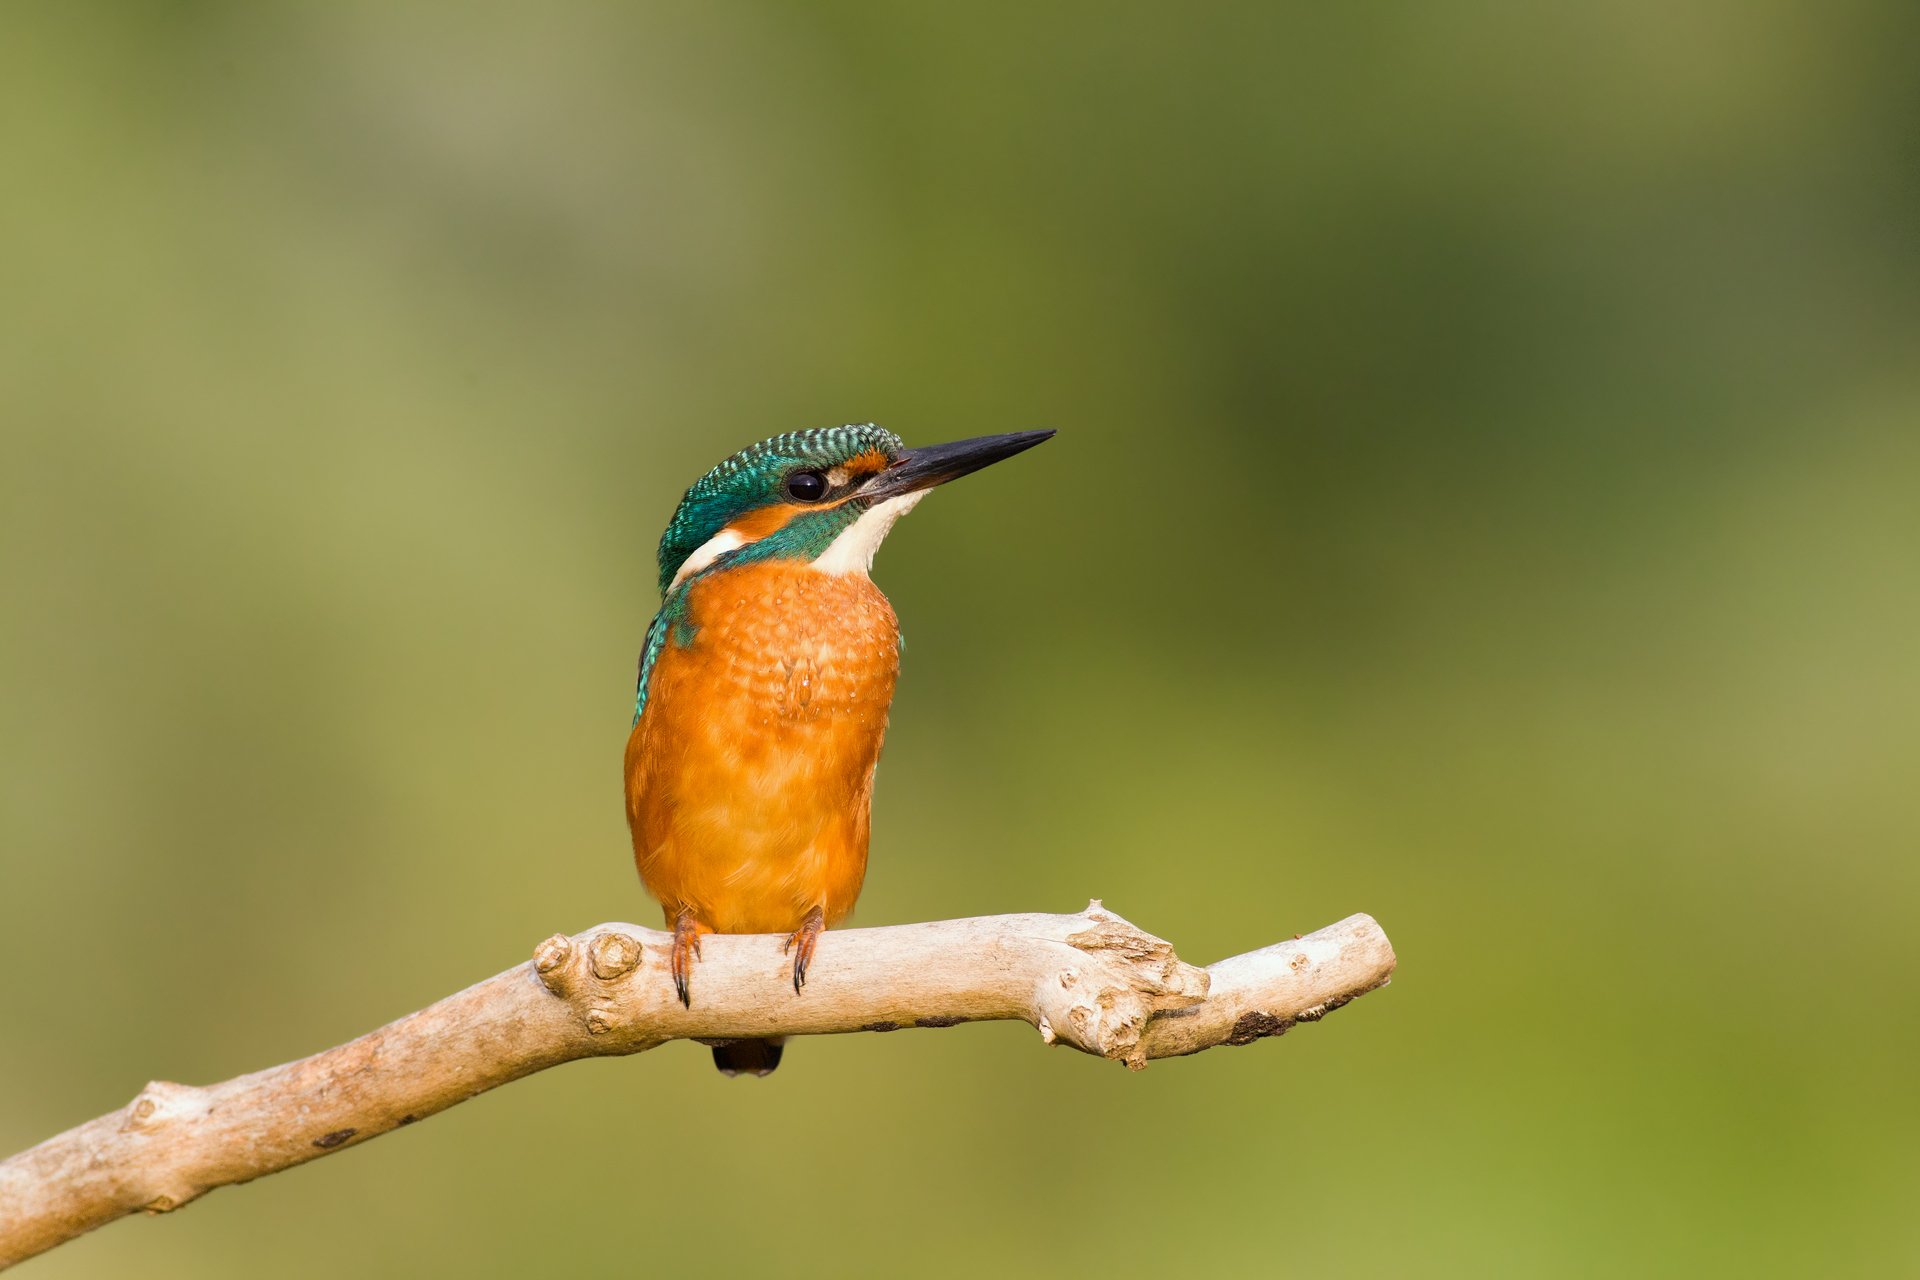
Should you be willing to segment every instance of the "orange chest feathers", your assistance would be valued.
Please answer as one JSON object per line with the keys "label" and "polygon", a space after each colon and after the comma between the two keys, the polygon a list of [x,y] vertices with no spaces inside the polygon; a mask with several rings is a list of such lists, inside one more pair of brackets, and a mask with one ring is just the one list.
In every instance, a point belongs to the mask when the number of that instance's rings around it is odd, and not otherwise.
{"label": "orange chest feathers", "polygon": [[694,581],[687,600],[687,640],[669,636],[651,674],[645,709],[629,740],[626,756],[627,805],[637,863],[648,888],[672,916],[685,909],[720,932],[773,932],[794,930],[816,905],[831,924],[850,912],[864,876],[873,778],[898,671],[899,633],[892,607],[866,576],[828,574],[803,564],[766,563],[726,570]]}

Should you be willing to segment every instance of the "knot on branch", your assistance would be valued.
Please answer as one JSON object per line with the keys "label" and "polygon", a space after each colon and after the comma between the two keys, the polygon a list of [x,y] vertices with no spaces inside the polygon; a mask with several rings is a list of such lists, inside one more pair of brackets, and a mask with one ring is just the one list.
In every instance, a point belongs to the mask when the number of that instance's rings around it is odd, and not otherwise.
{"label": "knot on branch", "polygon": [[595,977],[603,981],[612,981],[625,975],[637,967],[642,955],[642,948],[637,939],[623,933],[609,932],[598,936],[589,947],[590,966]]}
{"label": "knot on branch", "polygon": [[582,1025],[590,1035],[599,1037],[613,1030],[618,1024],[614,1001],[608,998],[608,987],[634,971],[641,963],[645,952],[639,939],[611,927],[593,935],[581,945],[565,934],[554,934],[536,948],[533,959],[535,973],[546,988],[578,1009]]}
{"label": "knot on branch", "polygon": [[[155,1080],[148,1083],[123,1111],[118,1133],[138,1137],[168,1138],[175,1127],[198,1117],[205,1109],[196,1104],[204,1090],[172,1082]],[[149,1215],[169,1212],[202,1194],[203,1188],[176,1174],[163,1163],[152,1180],[152,1185],[140,1194],[136,1207]]]}
{"label": "knot on branch", "polygon": [[1132,1070],[1145,1068],[1147,1056],[1141,1039],[1151,1019],[1159,1012],[1190,1007],[1205,999],[1210,985],[1207,972],[1180,960],[1169,943],[1145,932],[1093,900],[1082,914],[1087,926],[1067,935],[1066,942],[1086,958],[1041,981],[1035,995],[1038,1028],[1046,1044],[1063,1041],[1092,1054],[1125,1062]]}
{"label": "knot on branch", "polygon": [[199,1091],[191,1087],[172,1082],[156,1080],[149,1082],[125,1109],[123,1122],[120,1127],[121,1133],[148,1132],[160,1130],[183,1114],[187,1100]]}
{"label": "knot on branch", "polygon": [[565,997],[570,986],[568,966],[574,955],[573,940],[565,934],[556,933],[541,943],[534,952],[533,960],[535,971],[543,984],[555,995]]}

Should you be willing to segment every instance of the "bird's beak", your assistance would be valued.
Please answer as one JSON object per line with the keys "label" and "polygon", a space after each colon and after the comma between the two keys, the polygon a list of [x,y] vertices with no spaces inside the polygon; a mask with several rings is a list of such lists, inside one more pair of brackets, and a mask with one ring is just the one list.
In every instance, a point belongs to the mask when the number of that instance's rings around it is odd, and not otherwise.
{"label": "bird's beak", "polygon": [[1054,435],[1054,430],[1041,430],[980,437],[956,442],[907,450],[859,490],[860,497],[885,499],[920,492],[973,472],[1033,447]]}

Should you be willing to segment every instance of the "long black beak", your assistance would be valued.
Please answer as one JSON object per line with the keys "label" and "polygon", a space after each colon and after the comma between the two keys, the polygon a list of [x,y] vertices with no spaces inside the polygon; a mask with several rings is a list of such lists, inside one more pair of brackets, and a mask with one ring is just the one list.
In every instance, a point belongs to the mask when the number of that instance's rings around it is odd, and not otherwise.
{"label": "long black beak", "polygon": [[968,474],[1031,448],[1054,435],[1054,430],[1041,430],[980,437],[951,443],[906,450],[898,459],[859,490],[861,497],[886,498],[919,492]]}

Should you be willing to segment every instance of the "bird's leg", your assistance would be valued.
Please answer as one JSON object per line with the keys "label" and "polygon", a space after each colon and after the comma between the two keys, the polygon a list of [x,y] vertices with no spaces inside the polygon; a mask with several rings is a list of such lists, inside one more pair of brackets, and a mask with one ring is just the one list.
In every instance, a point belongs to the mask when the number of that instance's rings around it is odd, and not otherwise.
{"label": "bird's leg", "polygon": [[797,995],[804,986],[807,972],[813,958],[819,937],[825,928],[823,908],[818,905],[810,910],[799,929],[790,934],[782,952],[793,952],[793,986]]}
{"label": "bird's leg", "polygon": [[713,932],[712,928],[698,921],[691,910],[681,909],[673,919],[673,940],[671,954],[671,971],[676,992],[684,1007],[691,1008],[690,981],[692,962],[700,956],[700,936]]}

